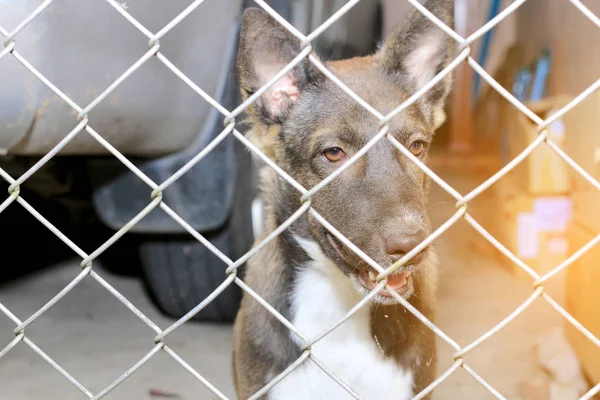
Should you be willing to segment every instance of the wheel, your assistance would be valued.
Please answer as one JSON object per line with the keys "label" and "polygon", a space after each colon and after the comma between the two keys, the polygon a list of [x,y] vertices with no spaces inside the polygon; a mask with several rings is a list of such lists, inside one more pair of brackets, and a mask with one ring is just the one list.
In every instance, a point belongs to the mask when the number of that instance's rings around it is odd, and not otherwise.
{"label": "wheel", "polygon": [[[199,241],[178,236],[146,239],[139,246],[142,273],[148,290],[157,307],[167,315],[178,318],[183,316],[210,295],[226,278],[225,270],[228,266]],[[225,226],[213,233],[203,235],[216,247],[233,260],[239,258],[251,248],[253,240],[252,225],[250,207],[239,207]],[[237,313],[241,299],[241,290],[234,282],[201,311],[194,316],[195,320],[215,322],[232,322]],[[238,277],[243,275],[243,266],[238,271]]]}
{"label": "wheel", "polygon": [[[166,314],[177,318],[181,317],[200,303],[216,289],[226,278],[225,272],[227,265],[200,242],[189,236],[167,235],[165,236],[148,236],[141,238],[138,246],[142,273],[148,292],[159,309]],[[248,153],[241,150],[239,159],[238,173],[232,207],[228,220],[221,228],[212,232],[201,232],[203,236],[224,254],[234,261],[251,249],[254,239],[252,213],[252,205],[255,193],[252,162]],[[242,290],[233,282],[217,297],[194,317],[195,320],[211,322],[233,322],[241,301]],[[243,277],[243,265],[238,271],[238,277]]]}

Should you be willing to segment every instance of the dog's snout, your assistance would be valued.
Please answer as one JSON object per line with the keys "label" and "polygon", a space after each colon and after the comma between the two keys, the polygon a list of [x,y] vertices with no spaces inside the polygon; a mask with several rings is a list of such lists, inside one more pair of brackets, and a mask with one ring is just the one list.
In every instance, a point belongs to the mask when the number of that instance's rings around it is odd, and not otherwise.
{"label": "dog's snout", "polygon": [[[392,236],[386,240],[386,253],[392,258],[394,262],[398,260],[416,247],[427,238],[427,232],[421,229],[416,232],[411,234],[398,234]],[[427,249],[426,248],[411,258],[408,264],[418,264],[423,258]]]}

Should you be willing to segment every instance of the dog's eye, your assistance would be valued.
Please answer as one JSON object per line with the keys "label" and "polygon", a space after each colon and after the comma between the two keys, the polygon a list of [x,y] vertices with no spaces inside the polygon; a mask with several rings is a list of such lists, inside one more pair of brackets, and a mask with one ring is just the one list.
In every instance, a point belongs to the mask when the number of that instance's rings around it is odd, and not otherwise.
{"label": "dog's eye", "polygon": [[345,158],[346,154],[345,153],[341,148],[337,147],[327,148],[323,153],[323,155],[328,161],[333,162],[338,162]]}
{"label": "dog's eye", "polygon": [[425,147],[425,143],[422,141],[416,141],[412,143],[411,143],[409,147],[410,152],[414,155],[417,156],[421,155],[423,152]]}

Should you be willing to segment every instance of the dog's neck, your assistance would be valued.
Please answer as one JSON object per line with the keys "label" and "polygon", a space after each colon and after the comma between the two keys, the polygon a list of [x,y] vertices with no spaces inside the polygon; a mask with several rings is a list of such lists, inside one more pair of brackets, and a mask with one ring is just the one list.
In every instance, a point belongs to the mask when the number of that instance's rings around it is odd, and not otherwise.
{"label": "dog's neck", "polygon": [[[364,321],[368,335],[365,339],[373,342],[379,349],[385,358],[394,359],[397,364],[410,371],[420,371],[415,376],[415,387],[421,387],[419,380],[426,382],[431,378],[422,370],[435,372],[435,339],[433,333],[420,321],[400,304],[384,305],[371,303],[365,307],[369,315]],[[317,242],[313,238],[310,232],[307,212],[277,238],[275,250],[281,263],[282,274],[288,277],[289,282],[280,287],[287,291],[289,319],[293,321],[298,309],[298,304],[293,304],[291,297],[300,280],[307,276],[300,276],[310,268],[314,272],[311,276],[316,279],[338,280],[330,284],[351,287],[350,278],[344,275],[331,260],[326,258]],[[263,191],[267,204],[267,234],[273,231],[296,211],[301,205],[298,192],[293,189],[283,189],[287,184],[283,183],[270,168],[263,177]],[[437,258],[432,251],[431,257],[413,274],[414,292],[408,301],[430,320],[434,318],[437,271]],[[345,305],[347,313],[361,298],[357,290],[350,296],[344,291],[345,299],[330,299],[349,303]],[[325,321],[331,325],[338,320]],[[338,290],[330,293],[335,296]],[[305,304],[310,307],[310,303]]]}
{"label": "dog's neck", "polygon": [[[401,365],[412,370],[422,362],[429,363],[434,356],[433,349],[427,349],[433,333],[401,304],[385,305],[373,303],[364,306],[370,315],[364,322],[368,325],[369,337],[378,347],[385,358],[393,358]],[[298,286],[298,280],[304,273],[315,279],[325,280],[328,287],[336,288],[328,295],[341,297],[330,301],[338,301],[344,304],[345,314],[362,299],[362,294],[353,286],[355,285],[348,276],[344,275],[334,262],[325,256],[318,243],[309,237],[298,237],[286,231],[282,244],[286,247],[295,245],[296,251],[287,248],[283,249],[288,256],[284,256],[285,263],[284,268],[293,268],[294,282],[294,288]],[[413,278],[414,292],[408,300],[418,310],[430,320],[434,318],[434,294],[426,281],[423,273],[415,273]],[[433,266],[422,266],[426,270],[434,270]],[[338,320],[326,321],[331,325]],[[298,312],[292,306],[291,313]],[[337,315],[341,318],[345,315]]]}

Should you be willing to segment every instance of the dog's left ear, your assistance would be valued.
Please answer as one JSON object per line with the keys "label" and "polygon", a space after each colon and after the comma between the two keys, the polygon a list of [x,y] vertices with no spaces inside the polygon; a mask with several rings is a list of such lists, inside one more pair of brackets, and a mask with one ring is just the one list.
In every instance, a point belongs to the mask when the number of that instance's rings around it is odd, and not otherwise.
{"label": "dog's left ear", "polygon": [[[455,44],[454,40],[439,28],[418,10],[414,10],[400,27],[399,27],[387,38],[377,56],[377,61],[382,68],[404,80],[416,91],[423,87],[451,62],[454,52]],[[425,109],[431,118],[436,129],[445,121],[444,104],[450,90],[452,79],[450,73],[445,79],[426,93],[421,99]],[[454,0],[429,0],[423,5],[448,26],[454,30]]]}
{"label": "dog's left ear", "polygon": [[[240,41],[237,64],[242,94],[244,100],[270,81],[289,63],[301,52],[300,41],[289,32],[285,28],[262,9],[254,8],[248,8],[244,13],[240,37]],[[274,84],[253,104],[249,106],[247,112],[254,123],[259,122],[266,125],[281,124],[285,119],[291,108],[306,88],[315,81],[318,74],[315,67],[305,58],[290,71]]]}

